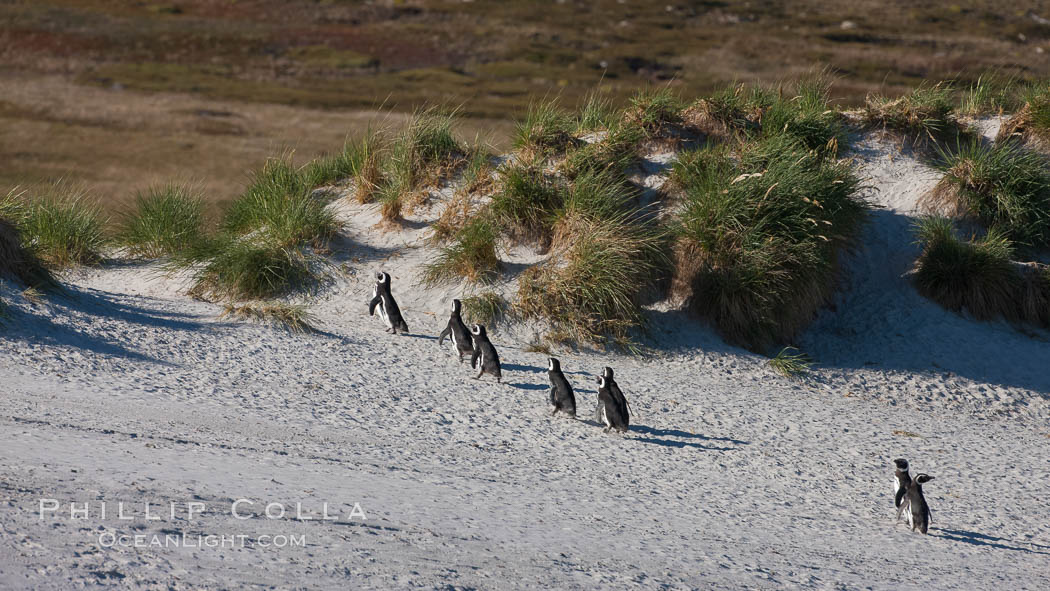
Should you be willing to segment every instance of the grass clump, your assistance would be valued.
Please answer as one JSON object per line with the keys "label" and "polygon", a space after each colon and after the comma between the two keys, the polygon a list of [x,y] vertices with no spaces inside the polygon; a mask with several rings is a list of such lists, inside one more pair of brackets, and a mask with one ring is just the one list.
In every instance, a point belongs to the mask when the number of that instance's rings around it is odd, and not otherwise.
{"label": "grass clump", "polygon": [[533,156],[542,156],[560,153],[576,141],[571,133],[577,125],[571,114],[559,108],[555,101],[551,100],[530,104],[525,119],[517,123],[514,138],[514,149]]}
{"label": "grass clump", "polygon": [[959,313],[965,311],[978,320],[990,320],[998,318],[1021,320],[1020,292],[1023,281],[1011,259],[1012,247],[1010,240],[1000,231],[993,229],[981,238],[968,241],[961,240],[954,233],[952,222],[946,218],[931,217],[922,219],[916,225],[917,237],[922,249],[914,275],[915,284],[920,293],[949,310]]}
{"label": "grass clump", "polygon": [[204,204],[202,197],[184,186],[170,185],[155,187],[135,196],[134,208],[124,213],[118,233],[118,240],[134,256],[153,258],[173,255],[199,242],[203,236]]}
{"label": "grass clump", "polygon": [[263,300],[275,298],[291,292],[309,290],[321,277],[315,270],[317,261],[300,247],[261,242],[235,237],[223,236],[198,245],[172,263],[177,266],[190,267],[193,281],[190,294],[196,297],[209,299],[242,300]]}
{"label": "grass clump", "polygon": [[1026,87],[1022,93],[1023,105],[1015,114],[1002,124],[997,139],[997,143],[1012,139],[1019,139],[1029,146],[1046,153],[1050,153],[1050,83],[1044,82]]}
{"label": "grass clump", "polygon": [[253,174],[251,182],[246,191],[231,204],[223,219],[222,229],[232,235],[245,235],[250,234],[267,242],[284,247],[306,243],[310,243],[318,248],[324,248],[339,226],[333,213],[326,208],[326,203],[312,196],[312,188],[306,178],[285,159],[271,159],[258,171]]}
{"label": "grass clump", "polygon": [[696,314],[709,318],[726,341],[759,351],[773,343],[787,341],[809,321],[831,292],[840,252],[855,241],[868,207],[856,194],[860,182],[847,164],[828,160],[790,136],[777,136],[746,146],[739,158],[733,158],[727,149],[705,150],[691,158],[691,167],[678,174],[683,183],[684,201],[676,225],[674,292]]}
{"label": "grass clump", "polygon": [[598,343],[607,341],[626,342],[632,329],[642,326],[643,318],[639,301],[640,296],[659,274],[663,261],[663,236],[655,228],[635,221],[627,214],[611,219],[597,219],[575,211],[562,217],[555,229],[551,256],[543,263],[526,270],[521,276],[516,308],[523,318],[539,318],[547,321],[554,332],[576,340]]}
{"label": "grass clump", "polygon": [[609,129],[616,120],[615,111],[612,107],[611,101],[605,98],[597,90],[588,94],[579,112],[578,118],[577,131],[581,133],[594,132]]}
{"label": "grass clump", "polygon": [[456,140],[452,132],[454,114],[441,112],[431,108],[417,113],[409,124],[398,136],[378,160],[374,196],[381,205],[381,215],[386,222],[400,221],[404,209],[425,201],[426,195],[421,189],[436,185],[457,170],[463,163],[463,157],[466,151]]}
{"label": "grass clump", "polygon": [[282,325],[292,332],[301,334],[315,332],[314,326],[316,318],[305,306],[278,302],[263,302],[261,303],[250,303],[239,305],[227,304],[224,308],[221,318],[234,317],[259,322],[270,322]]}
{"label": "grass clump", "polygon": [[1016,111],[1023,103],[1017,92],[1017,81],[1015,76],[1006,76],[997,72],[989,72],[978,77],[962,95],[958,112],[963,115],[972,117],[1000,113],[1004,111]]}
{"label": "grass clump", "polygon": [[496,278],[501,268],[498,252],[498,232],[486,217],[480,216],[475,218],[457,232],[452,243],[440,249],[439,253],[424,267],[423,281],[426,285],[431,286],[452,282],[462,278],[474,283],[488,283]]}
{"label": "grass clump", "polygon": [[812,367],[813,363],[812,359],[807,355],[792,347],[784,347],[777,355],[769,360],[770,366],[778,373],[787,378],[793,378],[802,376]]}
{"label": "grass clump", "polygon": [[668,87],[642,90],[630,99],[630,105],[625,113],[625,121],[640,128],[647,138],[667,134],[673,126],[677,126],[683,121],[681,112],[683,107],[681,99]]}
{"label": "grass clump", "polygon": [[489,210],[493,223],[515,243],[535,243],[545,247],[550,240],[551,226],[554,214],[562,202],[559,187],[551,180],[546,177],[537,163],[518,163],[500,169],[499,188],[492,198]]}
{"label": "grass clump", "polygon": [[1035,153],[1021,149],[1015,141],[987,147],[975,140],[960,145],[954,153],[943,152],[939,164],[945,173],[938,185],[923,199],[926,206],[947,215],[973,217],[986,227],[993,227],[1016,243],[1032,247],[1050,247],[1050,174],[1042,157]]}
{"label": "grass clump", "polygon": [[301,171],[305,182],[309,187],[314,188],[332,184],[345,179],[352,178],[367,177],[365,167],[370,157],[378,150],[379,135],[369,131],[360,141],[347,141],[341,151],[335,154],[324,155],[308,163]]}
{"label": "grass clump", "polygon": [[684,125],[699,133],[725,141],[737,137],[746,137],[758,133],[763,112],[773,99],[772,93],[761,87],[748,87],[742,84],[734,84],[726,87],[708,98],[699,99],[684,109],[682,113]]}
{"label": "grass clump", "polygon": [[493,291],[485,291],[475,295],[467,297],[462,300],[462,308],[464,321],[468,326],[476,323],[489,327],[490,330],[504,321],[509,314],[510,306],[506,299],[501,295]]}
{"label": "grass clump", "polygon": [[17,228],[22,246],[36,258],[48,266],[56,268],[65,268],[77,265],[92,265],[101,262],[103,249],[107,242],[103,230],[105,222],[100,207],[87,199],[84,193],[63,183],[56,183],[29,194],[11,192],[0,201],[0,214]]}
{"label": "grass clump", "polygon": [[762,136],[767,137],[778,134],[788,134],[798,139],[805,147],[815,150],[824,150],[830,156],[837,156],[840,144],[846,139],[845,127],[840,113],[830,106],[829,99],[831,80],[823,76],[799,82],[794,98],[786,99],[779,96],[770,102],[763,110],[760,121]]}
{"label": "grass clump", "polygon": [[637,148],[645,137],[645,132],[641,127],[630,124],[622,118],[613,121],[609,126],[605,137],[593,142],[583,144],[570,151],[560,165],[560,170],[566,177],[573,179],[586,173],[613,172],[622,176],[624,172],[637,158]]}
{"label": "grass clump", "polygon": [[49,288],[57,285],[52,275],[30,250],[24,248],[19,230],[14,224],[0,216],[0,277],[12,277],[17,279],[27,286],[39,288]]}
{"label": "grass clump", "polygon": [[868,126],[879,126],[900,132],[909,140],[921,145],[931,142],[938,143],[960,135],[961,129],[954,111],[954,89],[949,83],[939,83],[933,86],[921,85],[909,94],[896,98],[873,95],[867,97],[863,111],[863,119]]}

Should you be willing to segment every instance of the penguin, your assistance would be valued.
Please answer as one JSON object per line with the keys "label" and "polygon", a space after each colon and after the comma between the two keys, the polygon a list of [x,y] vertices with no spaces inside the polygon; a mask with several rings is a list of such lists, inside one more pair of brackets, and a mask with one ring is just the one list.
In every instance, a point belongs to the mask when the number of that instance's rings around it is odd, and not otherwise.
{"label": "penguin", "polygon": [[605,432],[612,430],[623,433],[629,430],[629,417],[621,412],[622,407],[620,403],[613,394],[610,387],[610,381],[603,375],[598,377],[598,419],[600,423],[605,425]]}
{"label": "penguin", "polygon": [[896,469],[895,472],[895,495],[894,500],[896,508],[900,508],[905,499],[906,492],[911,483],[911,479],[908,471],[909,467],[908,462],[904,459],[894,459]]}
{"label": "penguin", "polygon": [[461,316],[461,302],[457,299],[452,299],[451,311],[448,323],[444,330],[440,333],[439,340],[439,346],[442,345],[445,338],[450,337],[459,357],[459,362],[462,363],[464,354],[473,354],[474,350],[471,334],[463,322]]}
{"label": "penguin", "polygon": [[501,367],[497,352],[487,336],[485,326],[478,324],[474,324],[471,331],[473,337],[474,351],[472,355],[471,364],[471,369],[478,368],[478,373],[473,379],[480,379],[483,374],[487,373],[496,377],[497,383],[501,383]]}
{"label": "penguin", "polygon": [[576,414],[576,406],[575,399],[572,387],[565,376],[560,367],[560,361],[556,358],[550,356],[549,361],[548,374],[551,385],[549,400],[551,413],[553,415],[559,412],[574,418]]}
{"label": "penguin", "polygon": [[385,331],[395,334],[399,331],[406,334],[409,329],[401,314],[398,306],[391,293],[390,275],[384,271],[376,274],[377,281],[373,288],[373,296],[369,304],[369,316],[374,316],[377,305],[381,316],[389,328]]}
{"label": "penguin", "polygon": [[607,366],[603,370],[602,376],[606,378],[610,392],[619,407],[620,416],[624,417],[626,423],[629,423],[629,419],[631,410],[625,396],[620,388],[614,378],[614,373],[612,368]]}
{"label": "penguin", "polygon": [[930,522],[931,512],[922,492],[922,485],[935,478],[924,474],[918,474],[911,482],[907,490],[906,499],[898,509],[898,519],[902,512],[905,512],[912,531],[919,530],[922,534],[926,534]]}

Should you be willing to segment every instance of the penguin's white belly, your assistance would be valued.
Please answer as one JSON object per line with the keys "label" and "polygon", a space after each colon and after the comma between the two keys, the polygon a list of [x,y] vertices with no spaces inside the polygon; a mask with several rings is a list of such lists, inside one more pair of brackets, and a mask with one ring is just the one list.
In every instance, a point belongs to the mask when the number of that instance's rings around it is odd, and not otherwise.
{"label": "penguin's white belly", "polygon": [[905,512],[907,523],[909,527],[914,527],[913,519],[913,515],[911,510],[910,504],[905,508]]}
{"label": "penguin's white belly", "polygon": [[608,427],[613,427],[607,415],[606,409],[604,403],[600,408],[600,421],[604,423]]}
{"label": "penguin's white belly", "polygon": [[897,493],[900,488],[900,480],[896,475],[894,478],[894,486],[893,493],[895,499]]}
{"label": "penguin's white belly", "polygon": [[388,315],[384,304],[381,301],[378,307],[379,307],[380,315],[384,322],[389,328],[393,328],[392,323]]}
{"label": "penguin's white belly", "polygon": [[453,348],[458,349],[458,342],[456,336],[456,331],[454,330],[452,331],[451,332],[451,339],[453,344]]}

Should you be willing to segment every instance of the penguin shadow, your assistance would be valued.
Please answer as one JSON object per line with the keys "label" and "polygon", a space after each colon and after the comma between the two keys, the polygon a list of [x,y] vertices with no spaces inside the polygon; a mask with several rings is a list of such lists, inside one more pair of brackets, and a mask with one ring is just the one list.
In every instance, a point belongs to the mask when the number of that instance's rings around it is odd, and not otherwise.
{"label": "penguin shadow", "polygon": [[1005,550],[1022,552],[1031,554],[1050,555],[1050,547],[1038,544],[1024,543],[1042,549],[1040,550],[1022,547],[1018,542],[984,534],[962,530],[957,530],[941,528],[936,528],[936,534],[931,527],[931,535],[948,540],[966,543],[977,546],[985,546]]}
{"label": "penguin shadow", "polygon": [[546,373],[547,371],[546,367],[541,368],[536,366],[515,364],[505,363],[501,363],[502,370],[506,370],[529,373]]}
{"label": "penguin shadow", "polygon": [[711,437],[700,434],[674,429],[659,429],[641,425],[631,426],[631,429],[647,435],[659,437],[675,437],[685,439],[699,439],[705,441],[713,441],[722,442],[739,446],[742,445],[749,445],[751,442],[724,437]]}
{"label": "penguin shadow", "polygon": [[506,385],[514,388],[531,391],[542,390],[546,390],[550,389],[550,386],[545,384],[523,383],[511,383],[506,383]]}
{"label": "penguin shadow", "polygon": [[409,332],[401,333],[402,336],[413,338],[420,339],[435,341],[439,340],[438,337],[426,334],[417,334]]}

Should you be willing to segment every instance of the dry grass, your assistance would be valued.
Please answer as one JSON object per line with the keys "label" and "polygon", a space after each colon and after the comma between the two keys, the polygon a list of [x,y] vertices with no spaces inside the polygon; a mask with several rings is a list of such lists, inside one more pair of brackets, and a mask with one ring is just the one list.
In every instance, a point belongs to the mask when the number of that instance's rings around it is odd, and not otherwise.
{"label": "dry grass", "polygon": [[225,305],[221,317],[226,318],[230,317],[251,320],[257,322],[268,322],[282,325],[292,332],[297,333],[310,333],[315,332],[316,317],[304,306],[278,302],[262,302],[236,305],[232,304]]}

